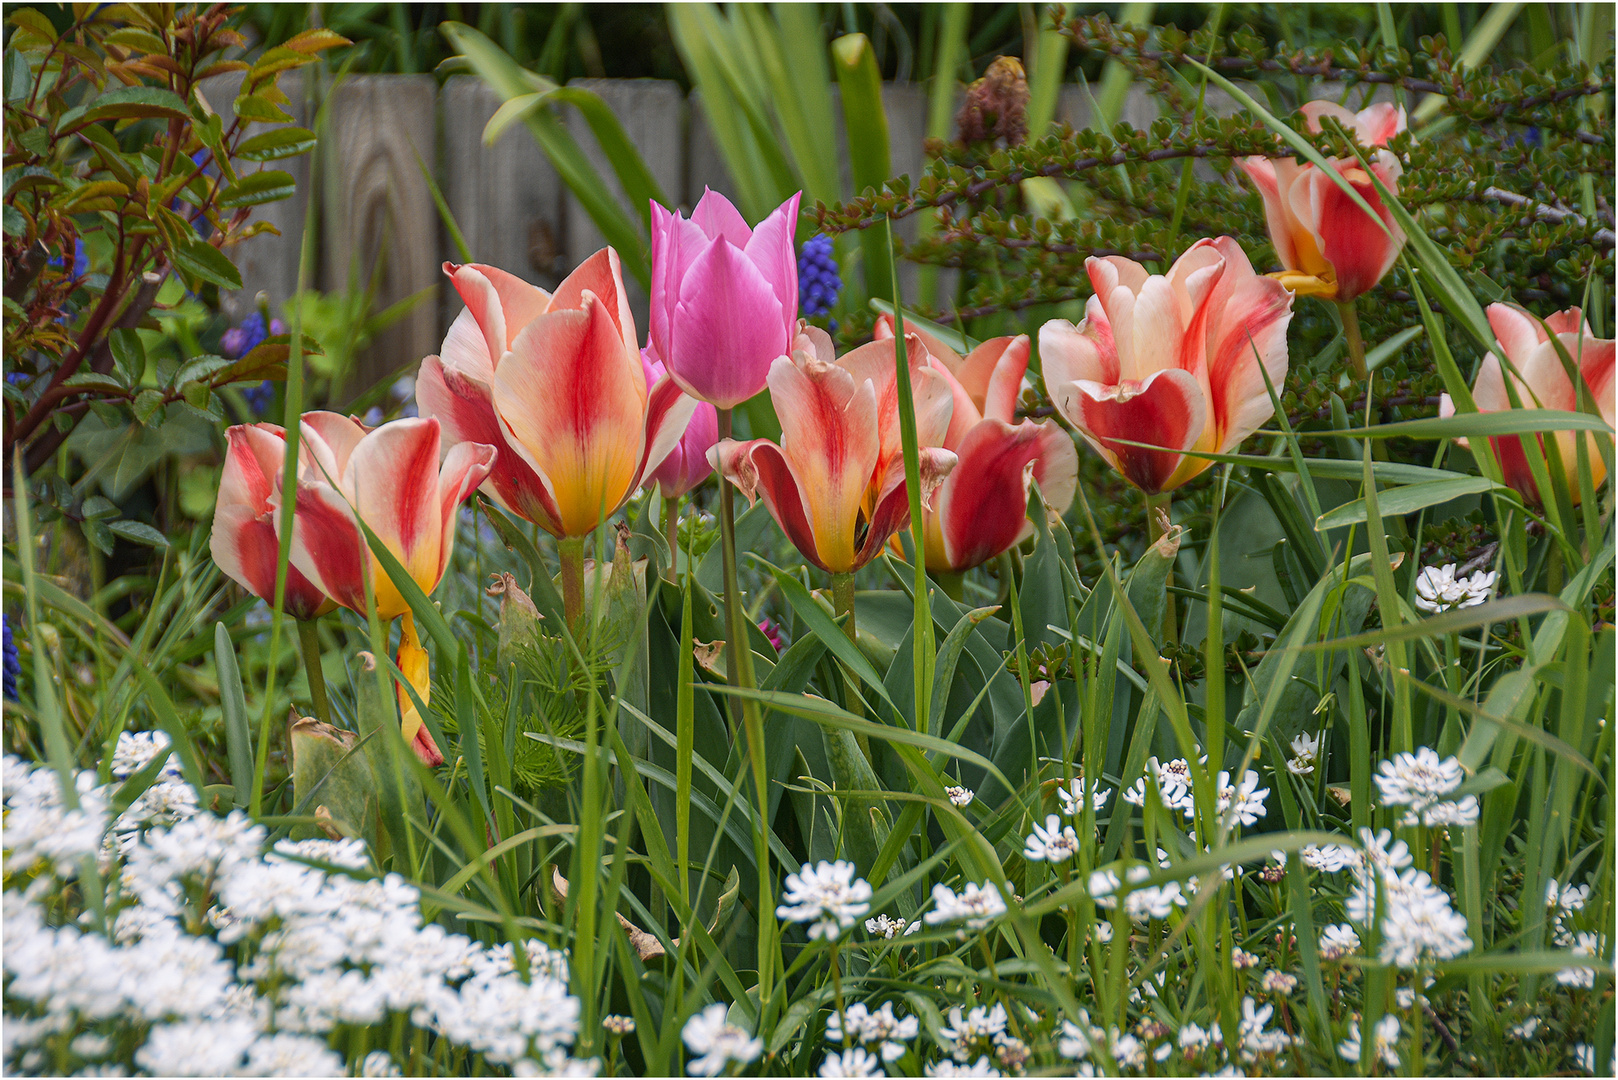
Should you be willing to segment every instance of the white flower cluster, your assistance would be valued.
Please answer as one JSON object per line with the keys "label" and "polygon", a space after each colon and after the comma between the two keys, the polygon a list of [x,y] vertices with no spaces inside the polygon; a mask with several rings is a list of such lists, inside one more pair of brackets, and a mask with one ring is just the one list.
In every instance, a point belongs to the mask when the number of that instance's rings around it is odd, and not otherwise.
{"label": "white flower cluster", "polygon": [[[1130,919],[1136,922],[1167,918],[1176,906],[1185,906],[1187,901],[1179,882],[1171,881],[1155,886],[1141,884],[1151,877],[1151,868],[1137,864],[1126,871],[1125,878],[1130,886],[1123,899],[1123,910]],[[1120,880],[1115,871],[1105,869],[1093,872],[1088,881],[1088,890],[1097,907],[1112,909],[1119,905],[1116,893],[1120,886]]]}
{"label": "white flower cluster", "polygon": [[1461,764],[1453,757],[1441,760],[1431,748],[1421,747],[1415,754],[1401,753],[1381,763],[1374,778],[1385,805],[1410,807],[1399,823],[1404,826],[1461,827],[1477,824],[1479,805],[1475,795],[1467,795],[1458,800],[1449,798],[1460,786],[1464,778]]}
{"label": "white flower cluster", "polygon": [[865,930],[874,936],[890,940],[900,936],[908,936],[919,932],[922,926],[920,922],[908,921],[902,917],[890,917],[884,913],[865,921]]}
{"label": "white flower cluster", "polygon": [[898,1017],[894,1014],[892,1002],[886,1002],[873,1013],[863,1002],[849,1005],[844,1016],[834,1011],[827,1019],[826,1034],[830,1040],[841,1043],[857,1043],[864,1046],[875,1046],[882,1062],[891,1063],[899,1059],[906,1051],[905,1043],[919,1035],[919,1021],[916,1016]]}
{"label": "white flower cluster", "polygon": [[992,1007],[978,1006],[963,1014],[961,1006],[953,1006],[947,1016],[948,1025],[939,1029],[938,1035],[941,1048],[957,1063],[966,1063],[981,1055],[993,1053],[998,1045],[1007,1039],[1008,1015],[1004,1005],[997,1002]]}
{"label": "white flower cluster", "polygon": [[[1385,1014],[1373,1028],[1373,1054],[1381,1059],[1388,1068],[1397,1069],[1402,1061],[1396,1050],[1396,1045],[1401,1035],[1401,1025],[1398,1017],[1392,1014]],[[1343,1060],[1350,1062],[1359,1062],[1363,1051],[1358,1014],[1350,1021],[1346,1039],[1339,1044],[1338,1051]]]}
{"label": "white flower cluster", "polygon": [[1252,997],[1245,997],[1242,1003],[1242,1016],[1239,1025],[1241,1059],[1250,1064],[1262,1056],[1272,1056],[1283,1052],[1291,1043],[1291,1037],[1284,1031],[1270,1030],[1268,1026],[1274,1013],[1274,1006],[1270,1004],[1259,1006]]}
{"label": "white flower cluster", "polygon": [[1026,839],[1024,857],[1031,861],[1047,861],[1054,864],[1064,862],[1076,856],[1080,847],[1079,838],[1071,826],[1062,826],[1059,816],[1052,814],[1047,816],[1045,825],[1033,824],[1033,831]]}
{"label": "white flower cluster", "polygon": [[1468,577],[1457,577],[1455,563],[1440,566],[1430,566],[1422,569],[1415,582],[1416,592],[1415,605],[1420,610],[1436,613],[1476,606],[1487,601],[1497,578],[1497,572],[1476,571]]}
{"label": "white flower cluster", "polygon": [[1063,814],[1070,817],[1079,817],[1084,809],[1084,799],[1088,796],[1092,810],[1098,813],[1104,808],[1111,794],[1111,790],[1102,788],[1099,780],[1087,785],[1081,768],[1073,780],[1057,788],[1057,794]]}
{"label": "white flower cluster", "polygon": [[1008,910],[994,882],[979,884],[968,882],[960,895],[942,883],[934,885],[932,892],[933,910],[924,914],[924,921],[929,925],[938,925],[951,922],[964,922],[969,929],[983,929]]}
{"label": "white flower cluster", "polygon": [[1362,862],[1354,868],[1356,883],[1345,904],[1350,919],[1364,927],[1375,921],[1379,894],[1383,905],[1380,961],[1411,969],[1424,959],[1451,959],[1472,949],[1466,918],[1452,909],[1449,896],[1422,871],[1411,868],[1411,855],[1403,841],[1393,842],[1388,829],[1376,834],[1362,828],[1359,833],[1363,846]]}
{"label": "white flower cluster", "polygon": [[[3,844],[8,884],[32,878],[26,889],[4,891],[7,1064],[22,1071],[39,1071],[44,1037],[69,1032],[82,1068],[113,1073],[125,1066],[112,1055],[139,1032],[132,1064],[155,1075],[337,1075],[350,1070],[324,1038],[338,1024],[370,1025],[401,1018],[520,1074],[593,1071],[594,1064],[568,1058],[578,1029],[579,1003],[567,992],[567,957],[534,940],[524,944],[525,979],[511,944],[491,948],[422,920],[419,891],[396,875],[368,877],[367,852],[360,841],[282,841],[266,852],[267,831],[238,812],[219,819],[184,799],[138,800],[112,827],[123,830],[114,846],[101,842],[114,792],[81,773],[79,810],[64,809],[54,773],[6,758]],[[85,916],[78,925],[58,925],[62,884],[93,853],[107,882],[105,935]],[[121,738],[112,771],[130,775],[167,746],[154,737]],[[398,1074],[385,1053],[362,1064],[365,1075]],[[161,771],[154,787],[185,782]]]}
{"label": "white flower cluster", "polygon": [[[1137,806],[1145,806],[1148,775],[1155,780],[1160,799],[1165,808],[1181,810],[1188,819],[1196,814],[1190,762],[1182,757],[1162,764],[1154,757],[1148,760],[1149,773],[1141,777],[1120,796],[1123,800]],[[1245,770],[1239,782],[1233,780],[1229,771],[1221,770],[1215,779],[1216,812],[1222,817],[1229,813],[1234,821],[1244,826],[1250,826],[1267,813],[1266,803],[1269,789],[1260,787],[1260,776],[1255,770]]]}
{"label": "white flower cluster", "polygon": [[855,878],[856,868],[852,863],[840,860],[834,863],[823,861],[816,866],[804,864],[797,873],[788,875],[782,904],[776,910],[777,917],[793,922],[810,923],[808,934],[811,940],[823,938],[833,940],[868,912],[872,889],[866,881]]}
{"label": "white flower cluster", "polygon": [[763,1052],[763,1042],[728,1020],[728,1008],[722,1003],[716,1003],[691,1016],[682,1030],[682,1037],[692,1056],[685,1065],[691,1075],[712,1077],[720,1075],[733,1063],[744,1065],[756,1060]]}
{"label": "white flower cluster", "polygon": [[1312,736],[1307,733],[1300,733],[1290,743],[1293,756],[1287,762],[1288,771],[1294,775],[1305,777],[1312,775],[1316,770],[1322,738],[1318,735]]}

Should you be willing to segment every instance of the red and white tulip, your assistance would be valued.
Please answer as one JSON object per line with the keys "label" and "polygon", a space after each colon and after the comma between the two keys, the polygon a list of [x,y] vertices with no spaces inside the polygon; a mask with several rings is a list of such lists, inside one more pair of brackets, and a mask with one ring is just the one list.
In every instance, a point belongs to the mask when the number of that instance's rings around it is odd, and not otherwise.
{"label": "red and white tulip", "polygon": [[1175,489],[1205,470],[1212,462],[1185,452],[1226,453],[1260,427],[1274,412],[1263,374],[1279,389],[1287,372],[1286,332],[1291,316],[1292,296],[1277,280],[1256,274],[1234,238],[1201,239],[1176,261],[1166,275],[1151,275],[1138,263],[1123,257],[1091,258],[1085,263],[1094,289],[1083,323],[1053,320],[1040,328],[1039,343],[1047,390],[1061,413],[1116,470],[1150,496]]}
{"label": "red and white tulip", "polygon": [[[361,614],[367,613],[366,586],[369,581],[378,616],[384,620],[405,616],[398,661],[425,702],[428,695],[426,656],[417,641],[409,605],[372,552],[360,525],[363,521],[426,594],[436,588],[452,553],[459,505],[487,477],[497,458],[495,446],[461,442],[441,456],[440,422],[431,418],[401,419],[370,429],[350,418],[329,412],[313,412],[303,416],[298,488],[290,559],[300,572],[336,602]],[[429,765],[443,760],[409,698],[400,691],[403,735]],[[271,496],[277,524],[284,501],[279,489]]]}
{"label": "red and white tulip", "polygon": [[[1614,340],[1596,338],[1578,308],[1571,308],[1540,321],[1515,306],[1496,302],[1486,310],[1500,349],[1517,373],[1507,372],[1496,352],[1485,354],[1472,391],[1479,413],[1500,412],[1515,408],[1507,391],[1508,377],[1522,408],[1580,411],[1578,389],[1569,377],[1556,346],[1558,341],[1571,359],[1605,423],[1615,425]],[[1529,502],[1544,504],[1528,462],[1524,439],[1535,438],[1543,450],[1545,436],[1491,436],[1490,443],[1501,466],[1505,481]],[[1594,487],[1599,488],[1607,476],[1605,461],[1591,434],[1562,430],[1553,434],[1574,505],[1582,501],[1577,472],[1577,446],[1581,434],[1592,440],[1586,443]],[[1456,410],[1447,393],[1440,400],[1440,416],[1451,416]]]}
{"label": "red and white tulip", "polygon": [[[1013,423],[1030,352],[1028,336],[1001,337],[982,342],[964,358],[925,331],[914,332],[929,351],[931,368],[948,378],[954,405],[942,445],[959,459],[925,511],[927,569],[937,572],[961,572],[990,560],[1030,536],[1034,527],[1026,518],[1030,484],[1037,481],[1046,504],[1060,514],[1071,504],[1077,484],[1078,454],[1070,436],[1054,421]],[[874,336],[879,340],[893,338],[893,319],[885,314],[878,319]]]}
{"label": "red and white tulip", "polygon": [[[227,449],[210,536],[211,557],[226,575],[269,604],[274,603],[279,542],[272,497],[282,483],[286,443],[284,430],[277,424],[234,425],[226,431]],[[335,609],[336,604],[290,562],[285,575],[284,611],[296,619],[311,619]]]}
{"label": "red and white tulip", "polygon": [[[761,495],[777,523],[809,561],[832,574],[850,574],[876,556],[892,534],[910,522],[902,444],[893,340],[875,341],[837,358],[827,333],[802,324],[791,355],[779,357],[770,368],[767,385],[783,431],[780,445],[761,438],[746,442],[723,440],[709,453],[714,465],[754,503]],[[946,378],[930,367],[927,349],[915,335],[907,335],[907,352],[920,444],[920,478],[924,505],[955,464],[956,455],[940,445],[950,424],[953,394]]]}
{"label": "red and white tulip", "polygon": [[[1373,219],[1331,177],[1314,165],[1291,158],[1248,157],[1239,162],[1263,198],[1269,234],[1284,270],[1275,277],[1296,293],[1347,303],[1372,288],[1389,272],[1406,239],[1366,170],[1353,158],[1329,158],[1331,165],[1378,215]],[[1356,114],[1331,102],[1315,101],[1302,106],[1311,132],[1320,133],[1325,116],[1337,120],[1374,154],[1367,155],[1371,170],[1395,196],[1402,168],[1398,159],[1383,146],[1406,127],[1405,110],[1386,103],[1373,105]]]}
{"label": "red and white tulip", "polygon": [[617,510],[678,443],[697,404],[667,377],[648,387],[616,252],[607,247],[583,263],[551,294],[492,266],[445,264],[445,269],[467,306],[449,330],[440,355],[423,359],[415,393],[423,415],[440,419],[448,444],[484,443],[501,450],[482,490],[496,503],[561,538],[585,536]]}

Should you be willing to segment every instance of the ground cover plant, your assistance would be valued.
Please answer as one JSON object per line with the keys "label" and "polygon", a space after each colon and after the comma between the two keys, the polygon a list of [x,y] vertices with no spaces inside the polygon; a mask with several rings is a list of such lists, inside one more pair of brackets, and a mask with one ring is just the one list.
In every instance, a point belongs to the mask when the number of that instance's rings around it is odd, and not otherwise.
{"label": "ground cover plant", "polygon": [[[1195,33],[1055,10],[1038,15],[1026,55],[984,62],[916,177],[889,178],[873,42],[847,32],[815,63],[785,60],[819,9],[670,8],[669,34],[714,113],[739,190],[684,206],[587,204],[611,240],[550,291],[471,257],[444,267],[457,315],[405,394],[377,387],[340,401],[331,357],[352,348],[307,290],[315,239],[306,234],[299,298],[229,326],[216,310],[258,205],[291,192],[275,162],[318,144],[324,123],[249,136],[248,123],[284,119],[278,73],[302,67],[338,77],[360,52],[333,29],[300,29],[254,51],[237,10],[81,5],[12,12],[6,41],[4,1067],[19,1073],[109,1075],[1610,1075],[1613,1070],[1613,97],[1610,11],[1487,9],[1455,44],[1388,6],[1337,11],[1277,42],[1218,7]],[[457,18],[438,27],[451,70],[478,73],[506,99],[490,131],[523,120],[553,158],[568,159],[554,110],[593,109]],[[1103,64],[1095,116],[1111,117],[1133,82],[1167,109],[1148,129],[1051,123],[1068,50]],[[928,23],[939,86],[953,91],[970,20],[954,5]],[[648,174],[613,119],[589,112],[624,192]],[[833,79],[840,87],[852,181],[823,168]],[[230,122],[196,83],[242,71]],[[922,265],[918,297],[899,292],[903,259]],[[624,282],[648,282],[644,326]]]}

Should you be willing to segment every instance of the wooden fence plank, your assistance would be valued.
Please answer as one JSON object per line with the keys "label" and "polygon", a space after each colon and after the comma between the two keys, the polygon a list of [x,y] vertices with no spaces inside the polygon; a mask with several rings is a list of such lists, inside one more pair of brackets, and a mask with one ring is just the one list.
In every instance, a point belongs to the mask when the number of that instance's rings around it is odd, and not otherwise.
{"label": "wooden fence plank", "polygon": [[[333,91],[330,114],[329,158],[322,165],[329,182],[323,185],[325,260],[323,285],[329,291],[374,287],[373,313],[443,282],[439,216],[422,172],[422,162],[430,169],[436,157],[435,118],[437,86],[431,75],[364,75],[350,77]],[[423,355],[437,352],[441,339],[436,308],[430,296],[373,340],[333,398],[344,401],[394,373],[411,373]]]}
{"label": "wooden fence plank", "polygon": [[[571,268],[562,244],[564,187],[549,160],[524,124],[513,124],[492,147],[483,145],[483,129],[502,99],[478,77],[455,76],[441,90],[443,143],[439,174],[442,193],[475,261],[502,268],[552,291]],[[447,284],[440,292],[440,326],[443,331],[463,307],[458,294]],[[445,230],[443,259],[458,262],[462,258]]]}
{"label": "wooden fence plank", "polygon": [[[620,80],[600,79],[577,79],[568,84],[597,93],[610,107],[667,197],[679,202],[685,171],[685,100],[677,82],[647,79]],[[575,266],[605,245],[605,239],[577,200],[567,199],[565,212],[567,265]],[[614,170],[577,109],[564,109],[567,126],[614,196],[636,220],[643,208],[629,205]],[[644,341],[648,311],[648,298],[637,282],[626,273],[626,289],[637,326]]]}

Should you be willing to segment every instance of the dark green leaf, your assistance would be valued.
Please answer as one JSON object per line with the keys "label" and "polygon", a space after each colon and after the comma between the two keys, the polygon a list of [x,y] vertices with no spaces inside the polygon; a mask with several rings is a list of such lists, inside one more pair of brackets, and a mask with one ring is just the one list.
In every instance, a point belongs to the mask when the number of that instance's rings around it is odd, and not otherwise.
{"label": "dark green leaf", "polygon": [[124,520],[111,523],[108,527],[112,532],[125,539],[138,544],[155,547],[167,547],[169,543],[167,537],[150,525],[132,520]]}
{"label": "dark green leaf", "polygon": [[218,202],[220,209],[230,209],[276,201],[290,197],[295,193],[296,183],[289,173],[277,170],[264,170],[244,176],[239,182],[226,188]]}
{"label": "dark green leaf", "polygon": [[176,267],[193,276],[226,289],[238,290],[243,287],[239,272],[224,253],[212,245],[200,240],[190,240],[171,250],[170,255]]}
{"label": "dark green leaf", "polygon": [[273,160],[301,155],[313,149],[317,141],[316,136],[307,129],[293,126],[280,128],[260,133],[244,141],[238,149],[235,156],[240,159],[258,162]]}
{"label": "dark green leaf", "polygon": [[139,118],[188,119],[189,115],[184,100],[170,90],[147,86],[132,86],[112,90],[95,99],[80,119],[82,123],[110,119]]}

